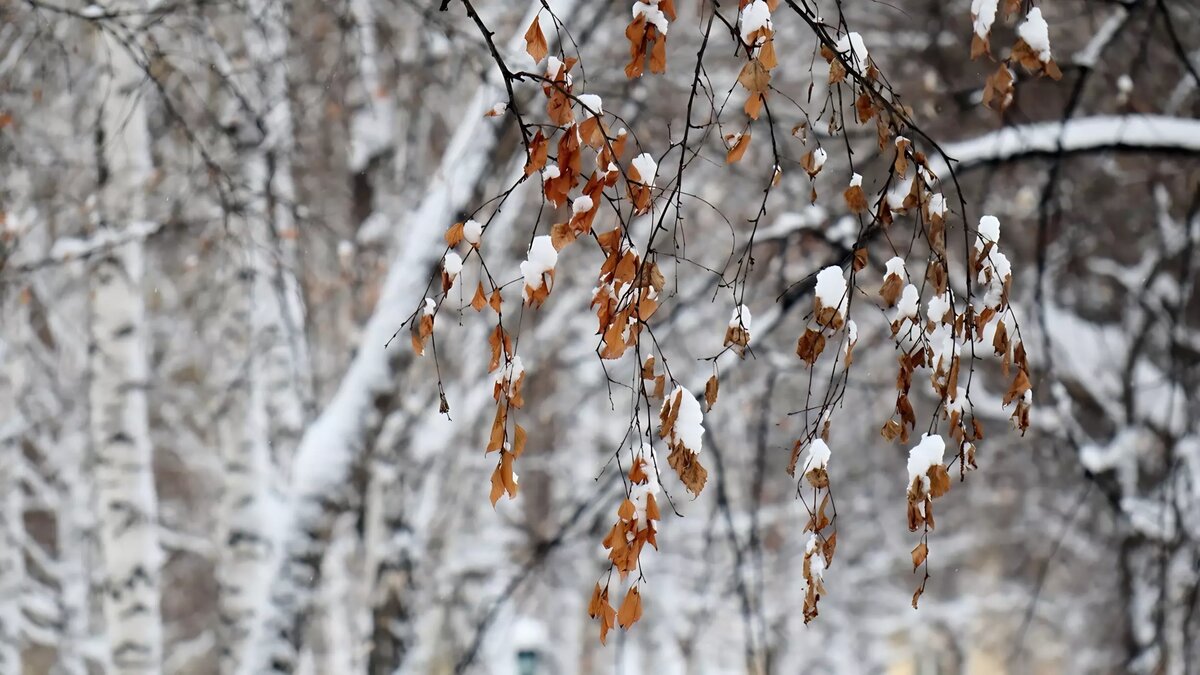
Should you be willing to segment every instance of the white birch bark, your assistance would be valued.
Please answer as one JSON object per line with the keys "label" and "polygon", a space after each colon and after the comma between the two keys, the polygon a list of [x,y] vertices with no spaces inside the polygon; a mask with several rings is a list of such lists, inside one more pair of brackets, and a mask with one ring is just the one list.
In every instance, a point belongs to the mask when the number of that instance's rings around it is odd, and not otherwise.
{"label": "white birch bark", "polygon": [[[160,672],[162,647],[159,582],[162,557],[157,531],[157,507],[147,401],[148,368],[143,289],[143,243],[135,238],[94,260],[90,270],[90,344],[89,429],[95,455],[95,479],[100,541],[104,560],[104,617],[114,673],[141,675]],[[145,187],[153,169],[143,87],[144,73],[130,52],[133,46],[105,30],[100,45],[99,62],[104,63],[99,90],[104,97],[101,116],[104,144],[101,151],[108,179],[101,185],[101,225],[114,229],[146,219]]]}
{"label": "white birch bark", "polygon": [[234,672],[257,645],[248,639],[250,627],[266,600],[268,563],[276,541],[278,514],[286,473],[306,419],[311,387],[308,355],[304,333],[304,307],[297,275],[297,229],[294,216],[295,191],[291,174],[292,114],[287,81],[288,13],[286,4],[275,0],[255,0],[248,6],[248,22],[243,37],[251,70],[243,83],[253,119],[245,120],[262,134],[243,159],[243,177],[249,191],[246,216],[238,221],[238,236],[247,258],[243,281],[245,306],[234,310],[234,321],[246,321],[242,329],[249,338],[247,388],[241,428],[226,434],[226,483],[222,501],[223,543],[219,574],[221,596],[223,672]]}
{"label": "white birch bark", "polygon": [[0,675],[19,675],[22,671],[21,648],[21,622],[20,599],[25,575],[23,555],[22,497],[17,474],[20,458],[19,435],[22,422],[17,413],[15,371],[20,365],[14,362],[4,338],[0,336],[0,411],[5,411],[0,419]]}
{"label": "white birch bark", "polygon": [[[85,266],[76,262],[67,275],[45,271],[32,274],[8,293],[0,292],[0,312],[5,318],[0,334],[0,484],[0,504],[20,504],[0,514],[0,531],[21,535],[12,545],[0,533],[0,560],[17,562],[24,574],[26,600],[34,598],[42,611],[52,609],[49,622],[41,622],[36,630],[40,637],[54,637],[56,675],[86,675],[89,658],[106,673],[103,640],[94,639],[90,631],[96,606],[90,598],[92,572],[103,568],[95,562],[95,515],[89,485],[82,475],[89,440],[86,397],[78,396],[86,369],[87,325],[78,325],[78,331],[64,330],[60,318],[76,329],[76,317],[86,316],[89,299],[74,282],[63,283],[66,278],[82,278]],[[18,265],[50,259],[63,250],[80,250],[81,240],[60,238],[52,243],[47,228],[31,228],[24,236],[13,260]],[[31,509],[54,513],[55,556],[44,550],[21,525],[21,509]],[[54,586],[35,590],[21,550],[32,554],[35,575],[51,576]],[[0,606],[16,612],[18,597],[0,572]],[[15,628],[28,624],[29,618],[16,614],[4,625]],[[45,462],[43,466],[28,460],[23,446],[32,448]],[[30,630],[20,637],[24,644],[31,642]],[[7,663],[0,666],[0,673],[28,671],[10,671]],[[52,309],[42,301],[46,298],[56,299]],[[4,514],[12,512],[17,519],[5,521]],[[8,185],[21,184],[19,176]],[[1,644],[16,644],[1,638]],[[25,662],[26,669],[37,665]]]}
{"label": "white birch bark", "polygon": [[395,105],[392,93],[384,80],[379,61],[379,56],[376,0],[351,0],[350,9],[358,28],[359,44],[359,72],[364,93],[364,104],[351,120],[351,152],[349,166],[353,172],[370,172],[369,166],[394,146]]}
{"label": "white birch bark", "polygon": [[161,618],[159,614],[159,575],[161,556],[157,533],[157,502],[152,471],[152,452],[147,421],[146,378],[146,348],[143,342],[143,308],[140,297],[141,251],[136,248],[101,260],[93,273],[92,334],[91,433],[96,449],[96,483],[100,520],[99,529],[105,564],[104,613],[114,666],[118,673],[158,673],[161,651]]}
{"label": "white birch bark", "polygon": [[93,645],[92,634],[91,568],[94,561],[96,521],[91,508],[92,498],[88,483],[82,474],[85,457],[84,446],[87,436],[71,432],[61,439],[62,460],[56,475],[63,486],[62,500],[56,524],[59,547],[60,599],[63,614],[62,643],[59,650],[58,665],[63,675],[87,675],[89,661],[103,665],[103,653],[95,654],[88,648]]}

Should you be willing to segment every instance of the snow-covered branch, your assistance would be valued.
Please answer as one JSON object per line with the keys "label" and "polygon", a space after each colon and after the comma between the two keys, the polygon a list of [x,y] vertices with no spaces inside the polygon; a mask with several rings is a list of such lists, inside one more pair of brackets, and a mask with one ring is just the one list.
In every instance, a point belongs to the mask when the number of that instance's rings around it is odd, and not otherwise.
{"label": "snow-covered branch", "polygon": [[[985,165],[1030,157],[1110,150],[1122,150],[1200,154],[1200,120],[1154,115],[1089,116],[1065,122],[1048,122],[1011,126],[971,139],[943,145],[944,152],[955,161],[955,168],[960,171]],[[949,175],[944,159],[931,158],[930,165],[933,172],[943,179]]]}

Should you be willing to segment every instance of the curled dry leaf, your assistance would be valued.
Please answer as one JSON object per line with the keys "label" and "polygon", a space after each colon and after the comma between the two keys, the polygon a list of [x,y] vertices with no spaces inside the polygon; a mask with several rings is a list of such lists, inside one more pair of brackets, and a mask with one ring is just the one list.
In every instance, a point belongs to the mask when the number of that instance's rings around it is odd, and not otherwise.
{"label": "curled dry leaf", "polygon": [[502,357],[506,359],[512,358],[513,348],[511,336],[498,324],[489,335],[489,344],[491,351],[491,358],[488,372],[493,372],[499,367]]}
{"label": "curled dry leaf", "polygon": [[860,185],[852,185],[844,191],[844,198],[849,209],[852,213],[859,214],[865,212],[868,208],[867,198],[864,191]]}
{"label": "curled dry leaf", "polygon": [[1002,114],[1009,106],[1013,100],[1014,86],[1014,79],[1013,74],[1006,64],[1001,63],[995,72],[987,78],[982,98],[983,105]]}
{"label": "curled dry leaf", "polygon": [[470,304],[473,309],[478,312],[487,306],[487,299],[482,282],[479,282]]}
{"label": "curled dry leaf", "polygon": [[577,235],[569,223],[555,223],[551,228],[551,241],[554,248],[559,252],[577,239]]}
{"label": "curled dry leaf", "polygon": [[739,74],[738,79],[739,84],[750,92],[759,94],[767,92],[769,89],[771,77],[770,71],[765,67],[759,59],[752,59],[745,64]]}
{"label": "curled dry leaf", "polygon": [[429,314],[422,313],[419,319],[412,326],[411,333],[412,345],[417,356],[423,356],[425,352],[425,344],[433,332],[433,325],[434,317]]}
{"label": "curled dry leaf", "polygon": [[893,418],[888,420],[881,429],[881,436],[889,441],[893,441],[901,435],[903,429],[900,423]]}
{"label": "curled dry leaf", "polygon": [[717,400],[718,395],[719,383],[718,377],[714,374],[707,380],[705,388],[705,398],[708,411],[711,411]]}
{"label": "curled dry leaf", "polygon": [[826,342],[825,337],[823,333],[810,327],[806,329],[805,333],[799,338],[796,350],[797,355],[810,366],[813,365],[823,350]]}
{"label": "curled dry leaf", "polygon": [[896,157],[893,164],[893,167],[897,175],[902,178],[906,176],[908,167],[908,152],[911,147],[911,140],[902,137],[897,139],[896,144]]}
{"label": "curled dry leaf", "polygon": [[617,614],[609,600],[608,588],[597,583],[589,604],[589,617],[600,620],[601,627],[600,636],[601,643],[605,645],[608,632],[616,625]]}
{"label": "curled dry leaf", "polygon": [[727,152],[726,163],[729,164],[737,162],[741,160],[748,146],[751,136],[749,132],[738,134],[726,138],[727,144],[731,143]]}
{"label": "curled dry leaf", "polygon": [[633,586],[627,593],[618,612],[617,616],[618,624],[623,628],[627,630],[642,617],[642,602],[640,593],[637,586]]}
{"label": "curled dry leaf", "polygon": [[490,498],[491,504],[494,508],[500,497],[506,494],[510,500],[516,497],[518,490],[516,475],[513,470],[513,464],[514,458],[513,454],[506,451],[501,451],[500,460],[492,475]]}
{"label": "curled dry leaf", "polygon": [[924,591],[924,583],[921,586],[917,588],[912,597],[911,606],[912,604],[913,609],[918,609],[918,603],[920,598]]}
{"label": "curled dry leaf", "polygon": [[538,16],[535,16],[524,36],[526,43],[526,51],[535,63],[539,63],[548,55],[548,44],[541,28]]}
{"label": "curled dry leaf", "polygon": [[875,116],[875,109],[873,100],[869,93],[864,91],[856,98],[855,107],[857,120],[859,124],[864,124]]}
{"label": "curled dry leaf", "polygon": [[[639,13],[627,27],[625,34],[629,42],[630,50],[630,60],[624,71],[628,79],[640,77],[644,72],[646,60],[649,60],[651,72],[657,74],[666,73],[666,34],[660,31],[656,25],[647,21],[647,14]],[[672,0],[660,0],[656,7],[669,22],[676,18]]]}
{"label": "curled dry leaf", "polygon": [[832,563],[836,550],[837,533],[833,531],[824,541],[822,548],[822,552],[825,558],[827,567]]}
{"label": "curled dry leaf", "polygon": [[[801,167],[808,173],[810,177],[814,177],[822,170],[824,163],[825,151],[820,149],[807,151],[801,158]],[[812,200],[815,202],[815,195]]]}
{"label": "curled dry leaf", "polygon": [[448,229],[445,234],[445,240],[450,247],[456,247],[464,238],[464,222],[457,222]]}
{"label": "curled dry leaf", "polygon": [[928,545],[924,542],[920,542],[911,552],[914,572],[926,561],[928,551]]}
{"label": "curled dry leaf", "polygon": [[1014,401],[1023,397],[1025,393],[1031,389],[1031,384],[1024,368],[1020,368],[1003,400],[1003,405],[1007,406]]}
{"label": "curled dry leaf", "polygon": [[[988,38],[977,34],[973,35],[970,50],[970,56],[971,60],[976,60],[979,56],[990,55],[990,46]],[[914,600],[914,608],[915,606],[915,598]]]}
{"label": "curled dry leaf", "polygon": [[766,99],[766,92],[762,93],[751,93],[744,105],[744,111],[750,119],[755,120],[759,118],[761,111]]}
{"label": "curled dry leaf", "polygon": [[527,441],[527,433],[523,427],[519,424],[516,424],[515,427],[512,453],[515,458],[519,458],[523,452]]}
{"label": "curled dry leaf", "polygon": [[866,247],[860,247],[854,251],[853,270],[856,272],[863,270],[867,265],[869,259],[868,252]]}
{"label": "curled dry leaf", "polygon": [[669,466],[674,469],[685,486],[692,494],[698,496],[705,486],[707,478],[707,471],[700,463],[697,455],[684,448],[682,444],[677,443],[668,456]]}
{"label": "curled dry leaf", "polygon": [[524,171],[525,177],[542,170],[546,165],[548,154],[548,141],[539,128],[528,147],[529,156]]}
{"label": "curled dry leaf", "polygon": [[778,60],[775,49],[773,38],[767,39],[759,49],[757,58],[767,70],[772,70],[778,66]]}
{"label": "curled dry leaf", "polygon": [[885,303],[886,307],[894,307],[901,295],[905,284],[904,280],[897,274],[889,274],[885,276],[879,292],[881,297]]}
{"label": "curled dry leaf", "polygon": [[1061,71],[1053,59],[1043,61],[1024,39],[1018,38],[1013,47],[1011,58],[1019,63],[1027,70],[1040,76],[1047,76],[1056,81],[1061,79],[1062,75]]}
{"label": "curled dry leaf", "polygon": [[934,498],[939,498],[948,492],[950,488],[951,482],[949,474],[944,465],[936,464],[929,469],[927,474],[930,479],[930,496]]}

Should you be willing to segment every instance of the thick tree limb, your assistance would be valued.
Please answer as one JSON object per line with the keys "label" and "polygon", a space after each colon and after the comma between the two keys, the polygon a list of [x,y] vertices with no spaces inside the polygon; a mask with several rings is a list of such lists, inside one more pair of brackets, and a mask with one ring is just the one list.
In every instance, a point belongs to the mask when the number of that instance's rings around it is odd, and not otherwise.
{"label": "thick tree limb", "polygon": [[[1200,120],[1162,116],[1127,115],[1123,116],[1100,116],[1074,119],[1064,122],[1049,122],[1007,127],[969,140],[948,144],[944,148],[948,156],[954,158],[956,170],[966,170],[991,164],[1033,157],[1111,150],[1200,154]],[[939,177],[949,175],[945,162],[936,156],[930,159],[930,167]]]}

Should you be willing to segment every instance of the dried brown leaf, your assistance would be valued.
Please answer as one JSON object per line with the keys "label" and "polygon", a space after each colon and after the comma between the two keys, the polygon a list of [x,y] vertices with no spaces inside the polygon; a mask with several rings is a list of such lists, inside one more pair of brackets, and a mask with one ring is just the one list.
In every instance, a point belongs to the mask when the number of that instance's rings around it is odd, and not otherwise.
{"label": "dried brown leaf", "polygon": [[740,161],[745,153],[751,137],[750,132],[738,134],[732,146],[727,151],[726,163],[729,164]]}
{"label": "dried brown leaf", "polygon": [[705,398],[707,406],[707,410],[711,411],[717,400],[718,395],[719,383],[717,376],[714,373],[707,381],[705,387]]}
{"label": "dried brown leaf", "polygon": [[618,625],[627,630],[642,617],[642,600],[637,586],[633,586],[627,593],[617,614]]}
{"label": "dried brown leaf", "polygon": [[926,561],[928,551],[928,545],[924,542],[920,542],[911,552],[914,572]]}
{"label": "dried brown leaf", "polygon": [[548,43],[541,29],[539,18],[535,16],[524,36],[526,43],[526,51],[535,63],[539,63],[545,58],[548,53]]}

